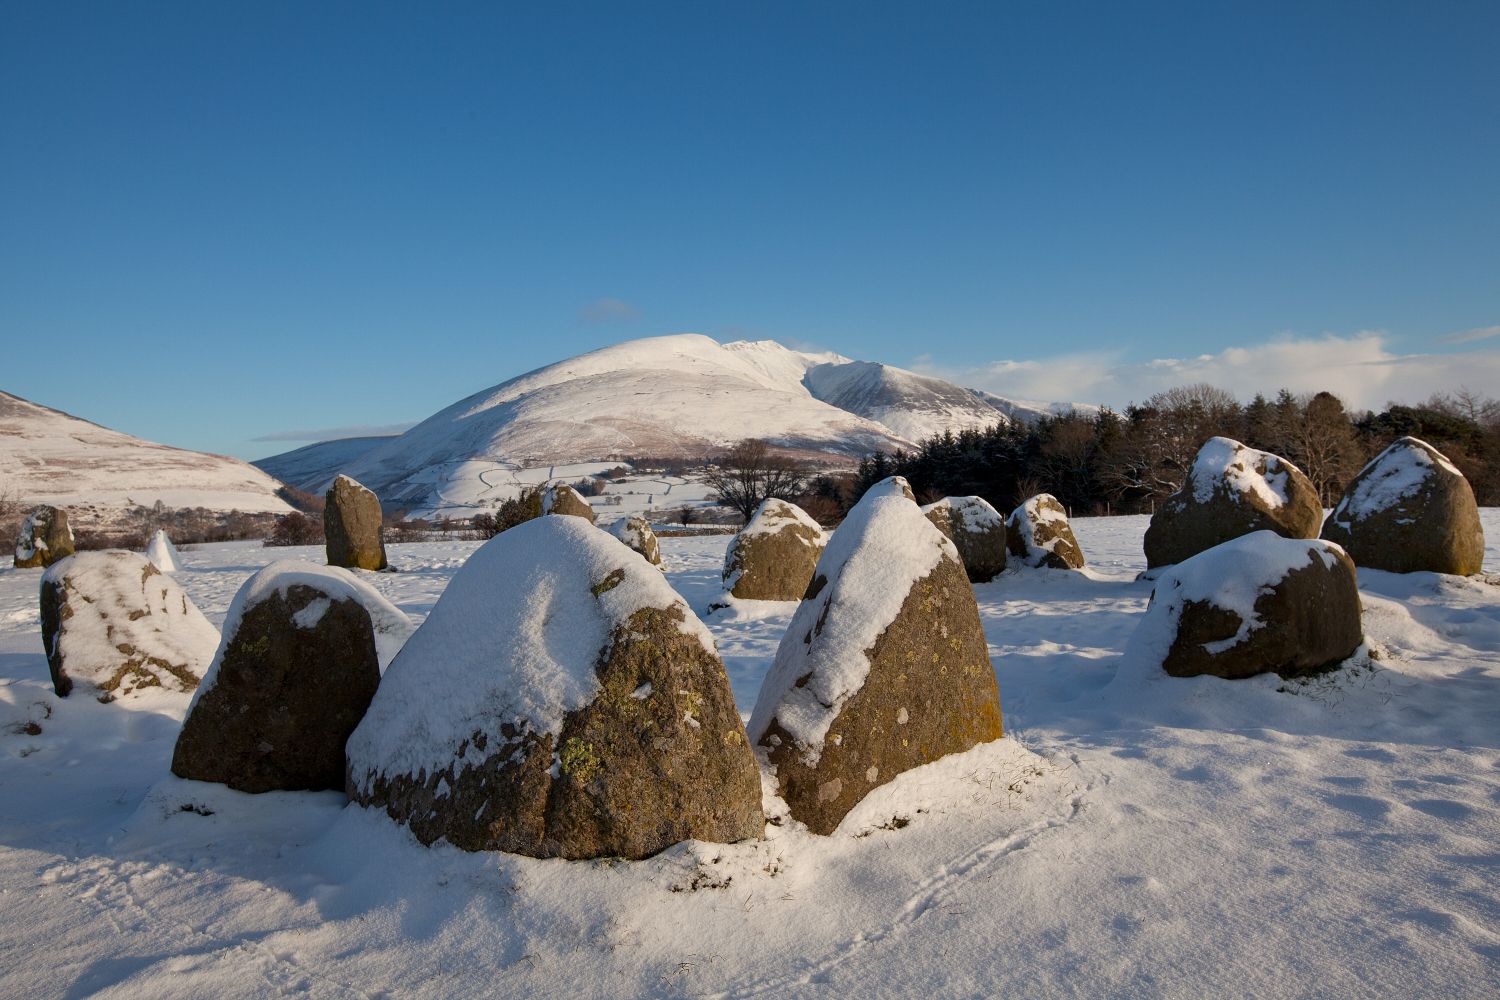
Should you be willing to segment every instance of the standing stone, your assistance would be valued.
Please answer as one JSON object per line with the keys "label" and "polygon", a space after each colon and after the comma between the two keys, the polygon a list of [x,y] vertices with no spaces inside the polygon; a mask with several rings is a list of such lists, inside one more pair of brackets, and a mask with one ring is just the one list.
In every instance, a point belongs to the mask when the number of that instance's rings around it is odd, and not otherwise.
{"label": "standing stone", "polygon": [[1153,515],[1143,541],[1148,568],[1177,563],[1221,543],[1259,530],[1270,530],[1283,537],[1308,539],[1317,537],[1324,513],[1316,488],[1298,468],[1279,456],[1247,447],[1227,437],[1213,437],[1202,446],[1182,487],[1163,502]]}
{"label": "standing stone", "polygon": [[814,832],[828,835],[868,792],[904,771],[1002,736],[999,694],[973,592],[953,544],[936,529],[911,499],[903,479],[877,483],[850,512],[825,549],[808,592],[784,636],[757,700],[749,731],[774,768],[778,788],[793,816]]}
{"label": "standing stone", "polygon": [[542,498],[542,513],[579,517],[585,519],[590,523],[595,523],[595,517],[592,507],[578,491],[568,484],[553,484],[545,488]]}
{"label": "standing stone", "polygon": [[1287,539],[1267,529],[1213,547],[1165,570],[1156,583],[1150,605],[1139,629],[1153,641],[1152,655],[1160,657],[1163,670],[1174,676],[1210,675],[1234,680],[1272,671],[1285,677],[1317,671],[1346,660],[1363,643],[1361,608],[1354,565],[1341,548],[1324,540]]}
{"label": "standing stone", "polygon": [[195,689],[212,658],[220,636],[172,578],[161,573],[142,554],[115,550],[81,552],[52,565],[41,578],[40,609],[43,642],[56,694],[66,696],[78,685],[104,703],[153,689],[184,693]]}
{"label": "standing stone", "polygon": [[748,600],[793,601],[801,599],[806,592],[826,540],[822,527],[798,506],[776,498],[769,498],[761,503],[745,526],[732,538],[726,551],[722,577],[725,589],[735,598]]}
{"label": "standing stone", "polygon": [[327,560],[331,566],[383,571],[388,565],[381,532],[383,517],[379,499],[374,493],[348,476],[338,475],[325,496],[324,523]]}
{"label": "standing stone", "polygon": [[179,572],[181,568],[180,560],[177,550],[164,530],[157,530],[149,541],[145,551],[146,558],[159,570],[164,573],[174,573]]}
{"label": "standing stone", "polygon": [[1007,536],[1006,519],[980,496],[946,497],[921,509],[928,519],[954,543],[971,582],[988,582],[1005,569],[1007,550]]}
{"label": "standing stone", "polygon": [[613,523],[609,529],[611,534],[632,549],[640,554],[654,565],[660,566],[662,562],[658,540],[648,521],[640,515],[630,515]]}
{"label": "standing stone", "polygon": [[1007,543],[1011,554],[1025,566],[1064,569],[1082,569],[1085,564],[1083,553],[1071,529],[1066,512],[1060,503],[1050,494],[1040,494],[1027,500],[1014,510],[1008,521]]}
{"label": "standing stone", "polygon": [[1465,477],[1447,458],[1430,445],[1414,437],[1402,437],[1369,463],[1352,482],[1322,528],[1322,537],[1343,546],[1358,566],[1401,573],[1423,571],[1461,575],[1479,573],[1484,555],[1484,538],[1474,494]]}
{"label": "standing stone", "polygon": [[542,517],[511,528],[482,545],[455,575],[430,614],[391,665],[366,716],[347,744],[349,795],[360,804],[382,808],[426,845],[442,838],[465,850],[501,850],[537,857],[646,857],[686,839],[728,842],[762,835],[760,778],[711,635],[659,572],[577,517]]}
{"label": "standing stone", "polygon": [[180,777],[224,784],[241,791],[344,789],[346,743],[374,696],[382,674],[374,621],[409,621],[370,587],[343,569],[282,560],[263,569],[243,584],[230,609],[220,648],[193,701],[175,747],[171,770]]}
{"label": "standing stone", "polygon": [[30,513],[23,521],[15,544],[14,563],[15,568],[30,568],[47,567],[75,553],[74,537],[65,511],[57,507],[45,506]]}

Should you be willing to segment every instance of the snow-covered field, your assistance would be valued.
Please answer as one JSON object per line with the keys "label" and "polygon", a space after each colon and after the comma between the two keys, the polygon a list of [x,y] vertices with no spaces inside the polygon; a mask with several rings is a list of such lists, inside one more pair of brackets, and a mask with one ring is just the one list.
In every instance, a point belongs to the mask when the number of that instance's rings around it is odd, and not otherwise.
{"label": "snow-covered field", "polygon": [[[911,773],[875,791],[832,837],[818,838],[782,823],[758,843],[685,845],[643,862],[563,862],[422,848],[405,830],[330,793],[246,795],[172,779],[167,770],[186,695],[126,707],[52,696],[35,613],[39,571],[0,570],[0,997],[455,996],[1495,996],[1500,982],[1500,585],[1424,574],[1361,573],[1366,630],[1380,657],[1371,671],[1337,673],[1314,682],[1181,680],[1135,674],[1122,659],[1151,587],[1136,581],[1146,518],[1075,520],[1089,572],[1013,571],[976,588],[999,681],[1009,738]],[[708,619],[747,715],[793,606],[740,603]],[[184,551],[180,583],[216,624],[242,581],[271,559],[322,553],[229,544]],[[392,546],[393,573],[365,577],[413,618],[423,618],[474,542]],[[699,610],[716,597],[725,537],[662,539],[669,581]],[[1500,510],[1485,510],[1488,573],[1500,572]]]}

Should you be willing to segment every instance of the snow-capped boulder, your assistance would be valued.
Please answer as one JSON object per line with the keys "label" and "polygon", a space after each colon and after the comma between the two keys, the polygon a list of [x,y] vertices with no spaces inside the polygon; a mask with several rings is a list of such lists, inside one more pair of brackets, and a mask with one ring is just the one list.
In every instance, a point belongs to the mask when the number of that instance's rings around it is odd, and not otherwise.
{"label": "snow-capped boulder", "polygon": [[553,484],[546,487],[542,494],[541,507],[543,515],[550,514],[582,517],[592,524],[596,521],[593,509],[584,497],[572,486],[565,484]]}
{"label": "snow-capped boulder", "polygon": [[348,476],[338,475],[325,495],[324,524],[327,559],[329,566],[377,570],[387,569],[387,560],[381,533],[383,517],[379,499],[373,492]]}
{"label": "snow-capped boulder", "polygon": [[1484,538],[1474,495],[1465,477],[1447,458],[1430,445],[1414,437],[1403,437],[1384,450],[1357,475],[1323,526],[1322,537],[1343,546],[1357,565],[1395,572],[1429,571],[1459,575],[1479,573],[1484,553]]}
{"label": "snow-capped boulder", "polygon": [[1143,540],[1148,569],[1176,563],[1225,541],[1260,530],[1270,530],[1287,538],[1316,538],[1324,512],[1315,487],[1298,468],[1277,455],[1253,449],[1226,437],[1209,438],[1199,451],[1182,487],[1163,502],[1153,515]]}
{"label": "snow-capped boulder", "polygon": [[412,630],[411,621],[370,586],[345,569],[280,560],[259,571],[242,586],[230,607],[220,647],[194,698],[175,747],[171,768],[179,777],[221,783],[241,791],[343,789],[345,778],[344,745],[364,714],[380,682],[382,642],[387,662]]}
{"label": "snow-capped boulder", "polygon": [[648,521],[640,515],[630,515],[614,522],[609,530],[613,536],[641,555],[654,565],[661,566],[661,559],[659,542]]}
{"label": "snow-capped boulder", "polygon": [[1071,529],[1066,512],[1060,503],[1050,494],[1040,494],[1026,500],[1013,511],[1007,523],[1007,543],[1009,552],[1025,566],[1064,569],[1082,569],[1085,564],[1083,553]]}
{"label": "snow-capped boulder", "polygon": [[731,540],[726,550],[722,576],[725,590],[735,598],[753,600],[784,601],[800,600],[806,592],[826,540],[822,527],[798,506],[776,498],[770,498],[761,503],[745,526]]}
{"label": "snow-capped boulder", "polygon": [[74,553],[74,537],[65,512],[58,507],[44,506],[32,512],[23,521],[15,543],[14,564],[15,568],[34,568],[50,566]]}
{"label": "snow-capped boulder", "polygon": [[946,497],[921,509],[928,519],[954,543],[971,582],[986,582],[1005,569],[1007,554],[1007,532],[1005,518],[980,496]]}
{"label": "snow-capped boulder", "polygon": [[886,480],[872,488],[850,512],[825,549],[806,597],[798,607],[760,692],[748,731],[775,770],[778,789],[794,817],[819,834],[829,834],[869,790],[910,769],[1002,736],[999,695],[973,592],[953,543],[932,525],[904,489],[904,480]]}
{"label": "snow-capped boulder", "polygon": [[165,531],[157,530],[152,536],[147,545],[145,551],[146,558],[159,570],[164,573],[177,573],[181,568],[178,552]]}
{"label": "snow-capped boulder", "polygon": [[193,691],[212,659],[220,635],[172,578],[161,573],[140,553],[108,550],[81,552],[52,565],[40,580],[40,612],[43,642],[56,694],[66,696],[77,686],[105,702],[133,695],[149,688],[178,692]]}
{"label": "snow-capped boulder", "polygon": [[1210,675],[1233,679],[1271,672],[1287,676],[1319,670],[1348,658],[1363,643],[1360,602],[1354,565],[1342,548],[1321,539],[1288,539],[1266,529],[1220,544],[1165,570],[1157,582],[1134,646],[1173,676]]}
{"label": "snow-capped boulder", "polygon": [[761,835],[760,778],[712,637],[659,571],[577,517],[541,517],[507,530],[480,547],[455,575],[426,620],[390,666],[364,720],[347,743],[349,795],[362,804],[382,808],[426,844],[442,838],[466,850],[502,850],[539,857],[646,857],[682,840],[733,841]]}

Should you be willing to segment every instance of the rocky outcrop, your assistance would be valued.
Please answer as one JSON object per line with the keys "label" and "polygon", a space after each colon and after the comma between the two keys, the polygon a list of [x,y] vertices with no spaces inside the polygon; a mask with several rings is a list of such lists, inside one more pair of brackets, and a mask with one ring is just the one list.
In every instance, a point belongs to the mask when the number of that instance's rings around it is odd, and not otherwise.
{"label": "rocky outcrop", "polygon": [[404,615],[344,569],[280,561],[264,568],[243,585],[230,609],[221,646],[194,699],[175,746],[171,770],[182,778],[221,783],[241,791],[344,789],[346,742],[365,712],[382,676],[373,620],[404,619]]}
{"label": "rocky outcrop", "polygon": [[54,564],[41,578],[40,610],[44,648],[56,694],[67,697],[76,687],[105,702],[151,690],[186,692],[194,690],[213,657],[220,635],[172,578],[161,573],[142,554],[115,550],[82,552]]}
{"label": "rocky outcrop", "polygon": [[829,834],[868,791],[915,767],[1002,736],[999,696],[973,592],[954,546],[922,515],[903,480],[887,480],[874,486],[851,511],[823,553],[807,595],[794,616],[760,692],[750,726],[750,734],[775,770],[778,789],[794,817],[816,833]]}
{"label": "rocky outcrop", "polygon": [[776,498],[763,501],[743,529],[731,540],[726,551],[722,577],[726,592],[735,598],[751,600],[792,601],[802,599],[827,539],[818,523],[797,506]]}
{"label": "rocky outcrop", "polygon": [[1203,444],[1182,487],[1164,501],[1153,514],[1143,542],[1149,568],[1177,563],[1223,542],[1261,530],[1269,530],[1287,538],[1316,538],[1324,513],[1316,488],[1296,466],[1273,454],[1252,449],[1228,438],[1216,437]]}
{"label": "rocky outcrop", "polygon": [[1157,580],[1150,605],[1139,629],[1155,639],[1154,652],[1166,672],[1175,676],[1209,675],[1234,679],[1272,672],[1286,676],[1318,671],[1347,659],[1362,643],[1361,607],[1353,563],[1339,547],[1322,540],[1288,539],[1266,529],[1226,542],[1167,569]]}
{"label": "rocky outcrop", "polygon": [[324,523],[327,560],[330,566],[371,570],[387,569],[387,560],[382,538],[382,512],[379,500],[374,493],[349,477],[341,475],[336,478],[325,496]]}
{"label": "rocky outcrop", "polygon": [[921,509],[928,519],[954,543],[971,582],[987,582],[1004,570],[1007,556],[1007,536],[1006,519],[980,496],[948,497]]}
{"label": "rocky outcrop", "polygon": [[1474,494],[1466,478],[1448,459],[1430,445],[1414,437],[1402,437],[1359,472],[1322,528],[1322,537],[1342,546],[1358,566],[1397,572],[1427,571],[1459,575],[1479,573],[1484,555],[1484,538]]}
{"label": "rocky outcrop", "polygon": [[1010,553],[1024,566],[1063,569],[1082,569],[1085,564],[1084,555],[1071,529],[1066,512],[1060,503],[1050,494],[1040,494],[1025,501],[1013,511],[1007,523],[1007,542]]}
{"label": "rocky outcrop", "polygon": [[348,743],[348,792],[355,801],[381,809],[427,844],[442,838],[466,850],[502,850],[538,857],[646,857],[682,840],[732,841],[761,835],[760,779],[711,636],[660,573],[601,532],[573,517],[543,517],[512,528],[487,542],[460,568],[424,623],[391,665],[366,716]]}
{"label": "rocky outcrop", "polygon": [[57,507],[45,506],[32,512],[23,520],[16,542],[14,554],[14,567],[19,568],[32,568],[47,567],[75,553],[74,537],[65,511]]}

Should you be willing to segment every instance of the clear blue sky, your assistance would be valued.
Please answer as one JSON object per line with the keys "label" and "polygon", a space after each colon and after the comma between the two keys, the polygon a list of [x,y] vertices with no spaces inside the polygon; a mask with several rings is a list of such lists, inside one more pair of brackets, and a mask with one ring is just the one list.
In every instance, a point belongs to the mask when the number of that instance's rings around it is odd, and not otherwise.
{"label": "clear blue sky", "polygon": [[417,420],[464,395],[546,362],[629,337],[684,331],[810,343],[862,358],[963,368],[992,361],[1111,349],[1134,361],[1196,355],[1275,336],[1383,330],[1399,352],[1442,351],[1441,336],[1500,323],[1500,2],[1465,3],[498,4],[0,4],[0,387],[148,438],[254,458],[293,446],[253,440],[271,432]]}

